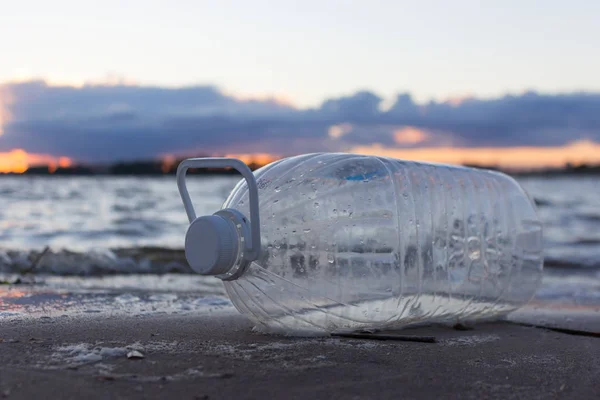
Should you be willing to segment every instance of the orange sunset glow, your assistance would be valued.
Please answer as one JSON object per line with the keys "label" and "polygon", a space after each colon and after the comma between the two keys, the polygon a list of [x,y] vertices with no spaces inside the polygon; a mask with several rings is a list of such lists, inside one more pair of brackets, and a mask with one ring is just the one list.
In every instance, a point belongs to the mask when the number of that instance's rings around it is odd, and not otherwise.
{"label": "orange sunset glow", "polygon": [[413,127],[408,126],[394,131],[394,139],[396,143],[401,144],[417,144],[427,140],[428,134],[423,130]]}
{"label": "orange sunset glow", "polygon": [[[281,158],[280,156],[267,153],[229,153],[224,155],[220,154],[212,156],[217,157],[222,157],[239,159],[248,165],[255,164],[253,165],[263,166]],[[176,169],[178,160],[189,157],[193,157],[193,155],[181,155],[176,156],[172,154],[167,154],[160,157],[161,169],[163,173],[168,173]]]}
{"label": "orange sunset glow", "polygon": [[[586,140],[582,140],[569,143],[563,146],[547,147],[476,147],[472,148],[460,147],[437,147],[391,148],[376,144],[365,146],[357,146],[345,151],[350,153],[379,156],[415,161],[462,165],[466,164],[488,166],[495,166],[511,170],[532,170],[544,168],[562,168],[568,164],[577,165],[587,164],[592,165],[600,164],[600,144]],[[266,165],[280,158],[280,156],[266,153],[255,153],[237,154],[231,153],[224,156],[239,159],[248,164]],[[427,139],[427,133],[420,130],[408,127],[395,132],[395,141],[407,144],[415,144]],[[163,170],[167,171],[177,162],[174,156],[169,155],[162,158]]]}
{"label": "orange sunset glow", "polygon": [[[382,156],[408,160],[452,164],[467,164],[486,165],[509,169],[523,169],[558,168],[563,167],[568,163],[573,165],[590,164],[600,164],[600,144],[585,140],[570,143],[564,146],[546,147],[488,147],[482,148],[444,147],[391,148],[376,144],[365,146],[357,146],[347,150],[348,153]],[[33,166],[48,166],[49,172],[53,173],[58,168],[67,168],[73,166],[73,161],[67,157],[56,157],[51,155],[29,153],[21,149],[16,149],[9,152],[0,153],[0,173],[22,173]],[[264,153],[228,153],[225,157],[237,158],[248,164],[266,165],[280,158],[279,155]],[[426,139],[419,130],[408,129],[395,132],[395,138],[397,142],[414,144]],[[177,162],[177,158],[172,155],[166,155],[161,158],[161,166],[164,173],[170,171]]]}
{"label": "orange sunset glow", "polygon": [[378,144],[367,146],[359,146],[352,148],[350,152],[359,154],[383,156],[407,160],[453,164],[467,164],[490,165],[512,169],[533,169],[547,167],[562,167],[569,163],[576,165],[585,164],[600,164],[600,144],[586,140],[569,143],[563,146],[549,147],[497,147],[475,148],[444,147],[426,148],[396,149],[384,147]]}
{"label": "orange sunset glow", "polygon": [[48,165],[50,172],[54,172],[58,167],[65,168],[69,167],[73,164],[71,159],[67,157],[57,157],[45,154],[36,154],[28,153],[21,149],[16,149],[9,152],[0,153],[0,173],[22,173],[28,170],[31,166]]}
{"label": "orange sunset glow", "polygon": [[265,165],[270,163],[280,158],[280,157],[272,154],[264,153],[250,153],[246,154],[228,154],[224,157],[236,158],[242,161],[247,164],[252,164],[252,163],[260,165]]}
{"label": "orange sunset glow", "polygon": [[161,160],[161,169],[163,173],[168,173],[175,165],[177,160],[175,156],[170,154],[166,154],[168,155],[163,156]]}

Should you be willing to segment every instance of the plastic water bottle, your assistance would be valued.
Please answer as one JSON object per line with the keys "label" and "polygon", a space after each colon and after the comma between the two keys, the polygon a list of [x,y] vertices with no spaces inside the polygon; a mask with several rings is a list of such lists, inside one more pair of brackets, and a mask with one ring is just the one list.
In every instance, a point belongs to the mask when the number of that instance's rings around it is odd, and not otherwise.
{"label": "plastic water bottle", "polygon": [[[187,159],[178,168],[178,185],[191,224],[185,237],[185,254],[190,265],[197,273],[220,277],[235,307],[257,324],[259,330],[292,334],[323,334],[364,329],[394,329],[421,323],[452,323],[499,318],[530,301],[541,280],[543,267],[542,228],[533,202],[513,178],[498,172],[453,166],[419,163],[379,157],[333,153],[321,153],[287,158],[265,166],[253,174],[245,164],[235,159]],[[196,217],[185,183],[186,169],[207,167],[234,167],[245,177],[234,189],[220,211],[211,216]]]}

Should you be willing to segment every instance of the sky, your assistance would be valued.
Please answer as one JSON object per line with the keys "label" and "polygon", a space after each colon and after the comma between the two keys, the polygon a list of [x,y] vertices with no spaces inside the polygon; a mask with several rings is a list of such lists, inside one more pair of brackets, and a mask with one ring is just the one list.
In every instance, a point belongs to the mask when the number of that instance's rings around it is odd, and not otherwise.
{"label": "sky", "polygon": [[537,154],[536,161],[527,156],[506,163],[543,164],[576,161],[594,161],[595,142],[600,142],[600,54],[598,50],[600,2],[594,1],[399,1],[144,1],[0,1],[0,156],[8,166],[13,158],[37,160],[100,162],[198,152],[219,153],[263,153],[287,155],[293,142],[295,152],[330,151],[356,151],[432,159],[455,154],[448,163],[478,156],[474,148],[490,149],[500,164],[516,148]]}

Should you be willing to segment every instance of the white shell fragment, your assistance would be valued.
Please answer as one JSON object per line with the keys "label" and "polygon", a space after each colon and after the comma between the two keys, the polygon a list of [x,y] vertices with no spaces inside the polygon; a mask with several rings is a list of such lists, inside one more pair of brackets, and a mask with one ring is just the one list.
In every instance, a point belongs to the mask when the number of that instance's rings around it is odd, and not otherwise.
{"label": "white shell fragment", "polygon": [[144,354],[136,350],[133,350],[127,353],[127,358],[130,359],[141,359],[145,358]]}

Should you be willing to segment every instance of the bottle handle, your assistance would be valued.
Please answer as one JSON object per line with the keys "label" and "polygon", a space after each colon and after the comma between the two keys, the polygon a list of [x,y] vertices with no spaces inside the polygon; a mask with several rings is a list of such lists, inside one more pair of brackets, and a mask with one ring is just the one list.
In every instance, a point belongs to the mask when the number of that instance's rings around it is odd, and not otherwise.
{"label": "bottle handle", "polygon": [[196,214],[186,184],[186,173],[189,168],[225,168],[229,167],[235,169],[243,176],[247,183],[249,191],[250,223],[250,240],[246,242],[246,246],[244,258],[248,261],[253,261],[259,258],[261,244],[260,233],[260,222],[258,202],[258,190],[256,180],[253,173],[247,165],[240,160],[232,158],[190,158],[182,161],[179,165],[177,171],[177,185],[190,223],[196,219]]}

